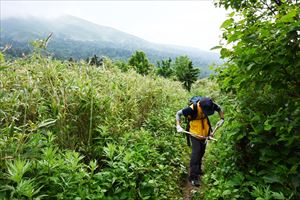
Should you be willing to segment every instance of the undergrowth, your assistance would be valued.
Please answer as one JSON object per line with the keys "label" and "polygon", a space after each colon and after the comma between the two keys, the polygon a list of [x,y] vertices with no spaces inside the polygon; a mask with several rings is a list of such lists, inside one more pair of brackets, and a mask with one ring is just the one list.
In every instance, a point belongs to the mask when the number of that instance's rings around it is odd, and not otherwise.
{"label": "undergrowth", "polygon": [[44,57],[38,54],[34,54],[30,57],[7,62],[1,59],[0,88],[0,150],[0,199],[11,199],[180,199],[181,193],[180,183],[187,172],[185,165],[187,157],[186,153],[185,138],[175,132],[174,123],[175,111],[182,106],[182,99],[187,98],[187,94],[181,87],[180,83],[158,77],[142,76],[133,71],[124,73],[113,66],[104,69],[90,66],[82,62],[77,63],[63,62]]}

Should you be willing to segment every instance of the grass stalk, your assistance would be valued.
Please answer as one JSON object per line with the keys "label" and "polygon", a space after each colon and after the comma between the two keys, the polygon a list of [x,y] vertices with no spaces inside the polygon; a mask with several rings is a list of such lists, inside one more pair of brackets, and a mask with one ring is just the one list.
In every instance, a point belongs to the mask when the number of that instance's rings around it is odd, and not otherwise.
{"label": "grass stalk", "polygon": [[93,116],[93,106],[94,102],[93,93],[93,77],[90,76],[91,80],[90,85],[91,83],[91,88],[90,86],[91,92],[91,103],[90,110],[89,129],[88,145],[90,146],[92,137],[92,132]]}

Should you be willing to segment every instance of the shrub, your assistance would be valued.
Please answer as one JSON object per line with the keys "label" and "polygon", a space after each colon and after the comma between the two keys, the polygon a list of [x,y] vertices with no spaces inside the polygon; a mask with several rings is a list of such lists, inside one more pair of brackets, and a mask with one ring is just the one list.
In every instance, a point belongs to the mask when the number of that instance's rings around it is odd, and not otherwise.
{"label": "shrub", "polygon": [[[63,199],[98,199],[104,197],[108,199],[168,199],[176,197],[181,191],[179,187],[182,175],[186,170],[184,166],[185,159],[184,138],[174,136],[174,116],[177,109],[182,106],[180,102],[182,97],[187,95],[179,83],[156,77],[142,76],[133,71],[123,73],[115,67],[107,69],[101,69],[90,66],[83,62],[73,63],[52,60],[35,54],[31,57],[4,63],[0,76],[1,80],[0,102],[1,106],[0,119],[1,124],[0,145],[1,153],[0,168],[1,175],[0,180],[0,197],[23,199],[28,198]],[[11,173],[14,169],[20,170],[16,180]]]}

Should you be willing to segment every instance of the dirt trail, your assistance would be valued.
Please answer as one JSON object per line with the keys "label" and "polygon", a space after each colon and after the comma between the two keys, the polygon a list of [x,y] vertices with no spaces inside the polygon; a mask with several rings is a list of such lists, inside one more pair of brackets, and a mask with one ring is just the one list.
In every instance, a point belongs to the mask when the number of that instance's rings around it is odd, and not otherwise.
{"label": "dirt trail", "polygon": [[192,186],[188,179],[187,177],[183,186],[183,200],[192,200],[193,194],[198,191],[199,191],[201,186],[199,187]]}

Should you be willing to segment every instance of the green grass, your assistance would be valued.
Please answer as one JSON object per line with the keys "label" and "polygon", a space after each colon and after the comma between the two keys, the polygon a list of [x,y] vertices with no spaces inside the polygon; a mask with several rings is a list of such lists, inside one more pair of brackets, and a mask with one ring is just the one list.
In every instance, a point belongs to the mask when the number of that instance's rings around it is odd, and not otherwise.
{"label": "green grass", "polygon": [[0,147],[1,151],[0,170],[0,198],[15,199],[118,199],[181,199],[180,183],[187,172],[185,165],[187,158],[187,150],[184,137],[175,132],[174,120],[176,111],[185,105],[184,99],[188,99],[188,95],[182,88],[180,83],[153,76],[142,76],[132,71],[124,73],[111,64],[105,69],[88,66],[84,62],[76,63],[64,62],[45,58],[33,53],[33,57],[7,62],[1,60],[0,89]]}

